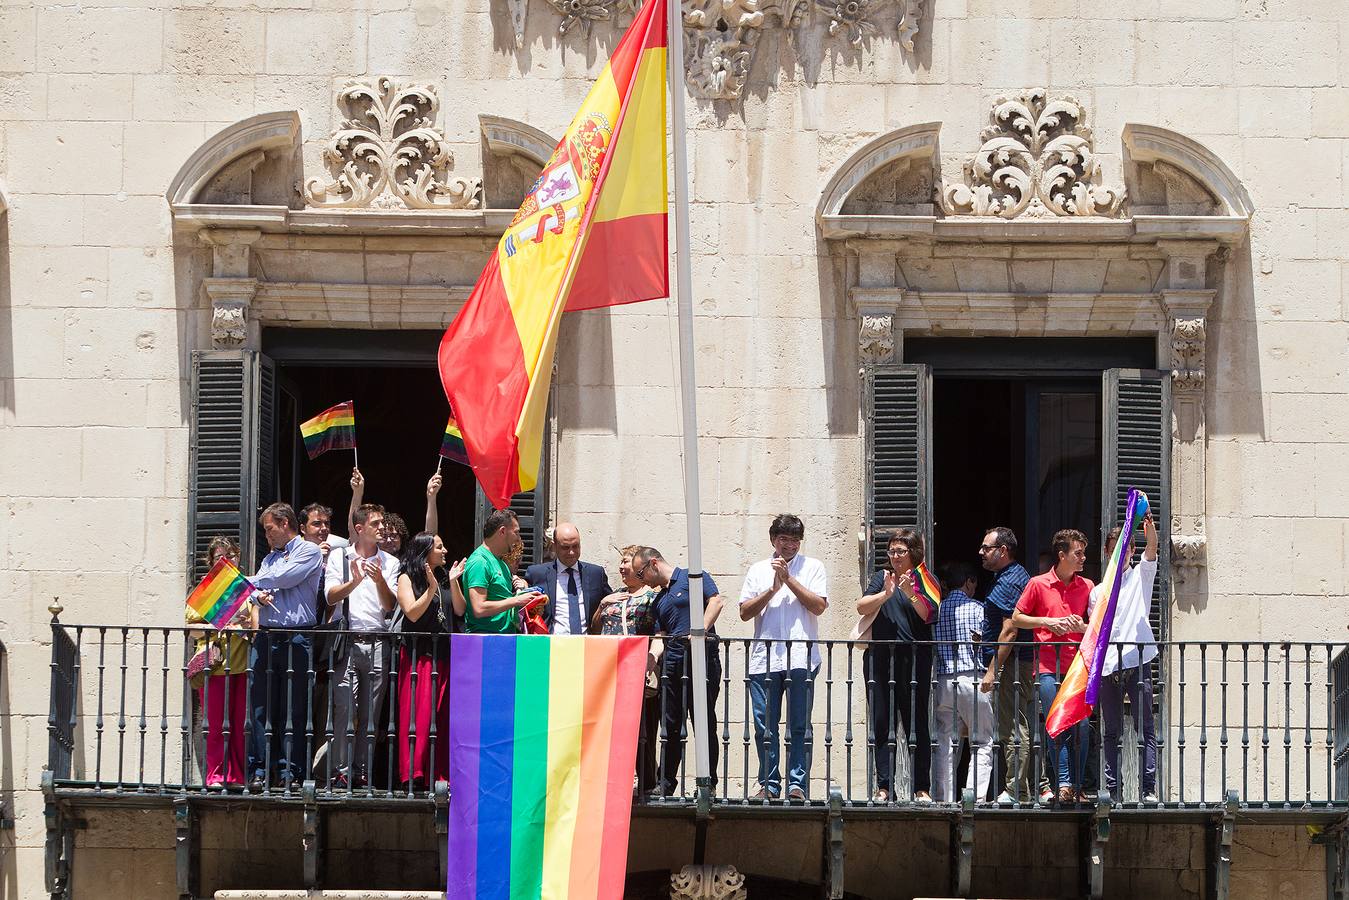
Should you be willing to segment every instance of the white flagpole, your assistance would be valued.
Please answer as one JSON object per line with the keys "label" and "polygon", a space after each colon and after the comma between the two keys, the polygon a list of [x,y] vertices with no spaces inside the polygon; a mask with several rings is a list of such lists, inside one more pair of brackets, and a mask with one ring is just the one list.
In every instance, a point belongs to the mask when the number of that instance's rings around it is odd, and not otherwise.
{"label": "white flagpole", "polygon": [[706,647],[700,527],[700,505],[691,282],[689,207],[685,126],[685,83],[681,0],[666,0],[668,9],[667,76],[671,100],[675,230],[675,247],[683,443],[683,459],[688,547],[688,569],[690,585],[690,645],[694,718],[695,771],[699,800],[710,802],[711,780],[708,746],[713,737],[708,732]]}

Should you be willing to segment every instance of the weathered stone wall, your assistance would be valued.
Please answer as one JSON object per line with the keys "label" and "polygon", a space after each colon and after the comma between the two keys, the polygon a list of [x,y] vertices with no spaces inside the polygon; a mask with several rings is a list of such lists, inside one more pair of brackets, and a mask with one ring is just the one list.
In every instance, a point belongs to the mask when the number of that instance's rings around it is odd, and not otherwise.
{"label": "weathered stone wall", "polygon": [[[1120,181],[1119,135],[1126,121],[1164,125],[1202,142],[1231,166],[1255,202],[1249,243],[1232,252],[1208,324],[1207,568],[1194,595],[1174,612],[1177,638],[1343,639],[1349,483],[1342,461],[1349,443],[1349,296],[1342,285],[1349,256],[1349,46],[1344,3],[1035,2],[1018,11],[979,0],[941,0],[922,11],[912,51],[902,47],[893,8],[856,49],[816,9],[799,30],[764,29],[740,102],[689,102],[705,562],[731,599],[746,566],[765,553],[769,517],[786,508],[806,518],[809,552],[828,562],[834,603],[824,633],[845,635],[857,580],[855,534],[863,512],[855,318],[848,306],[846,270],[818,240],[813,208],[830,173],[868,138],[917,122],[942,121],[941,165],[949,178],[971,154],[994,96],[1041,84],[1086,103],[1108,181]],[[478,112],[507,115],[559,135],[618,33],[605,22],[558,36],[556,14],[534,1],[517,51],[507,3],[289,0],[192,6],[161,0],[12,5],[0,7],[0,180],[8,206],[0,233],[0,487],[7,513],[0,535],[0,628],[7,650],[0,706],[4,798],[18,811],[14,847],[0,862],[14,897],[40,894],[42,817],[36,789],[46,747],[48,602],[59,595],[69,621],[177,623],[184,584],[189,351],[208,346],[209,313],[200,289],[210,252],[174,239],[163,192],[185,159],[214,131],[254,113],[295,108],[301,117],[306,175],[321,174],[321,145],[337,124],[333,93],[348,77],[393,74],[436,83],[457,175],[482,171]],[[607,548],[639,539],[684,554],[672,310],[650,304],[570,317],[559,350],[556,512],[583,523],[589,554],[612,565]],[[315,280],[348,281],[363,271],[348,260],[315,257],[307,266]],[[428,273],[412,265],[377,278],[419,283]],[[468,281],[476,265],[431,266]],[[117,859],[127,878],[161,878]],[[732,613],[721,620],[726,634],[746,633]]]}

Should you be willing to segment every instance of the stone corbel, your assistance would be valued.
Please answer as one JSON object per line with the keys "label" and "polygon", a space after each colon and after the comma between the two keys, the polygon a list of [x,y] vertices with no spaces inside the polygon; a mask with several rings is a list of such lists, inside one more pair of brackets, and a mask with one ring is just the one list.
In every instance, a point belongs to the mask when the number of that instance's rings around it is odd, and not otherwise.
{"label": "stone corbel", "polygon": [[1216,241],[1158,241],[1159,248],[1167,255],[1167,283],[1161,294],[1168,317],[1172,399],[1172,480],[1170,522],[1171,559],[1178,588],[1184,590],[1206,565],[1205,491],[1206,445],[1205,406],[1207,314],[1217,292],[1207,286],[1208,257],[1219,250]]}
{"label": "stone corbel", "polygon": [[864,365],[873,365],[891,362],[896,358],[896,339],[894,329],[894,318],[892,312],[873,310],[861,310],[859,316],[859,362]]}
{"label": "stone corbel", "polygon": [[211,337],[212,349],[237,349],[250,344],[250,330],[249,309],[257,292],[258,282],[250,273],[250,247],[262,236],[258,229],[205,229],[200,234],[201,241],[213,249],[212,277],[203,279],[203,288],[212,308]]}
{"label": "stone corbel", "polygon": [[730,865],[690,865],[684,867],[680,872],[671,876],[670,900],[746,900],[745,876]]}

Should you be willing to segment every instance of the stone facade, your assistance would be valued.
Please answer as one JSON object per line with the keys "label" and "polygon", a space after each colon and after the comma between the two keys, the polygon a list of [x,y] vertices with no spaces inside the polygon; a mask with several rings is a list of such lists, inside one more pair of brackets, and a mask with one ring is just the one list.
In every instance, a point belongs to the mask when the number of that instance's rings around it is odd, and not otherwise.
{"label": "stone facade", "polygon": [[[690,55],[689,134],[705,563],[730,597],[749,563],[767,553],[766,524],[783,509],[807,520],[807,551],[826,560],[833,594],[825,635],[846,636],[858,579],[856,534],[864,516],[860,364],[903,360],[905,338],[923,335],[1148,335],[1173,373],[1173,636],[1189,639],[1342,640],[1349,535],[1349,36],[1346,4],[1033,2],[1014,9],[982,0],[764,3],[684,4]],[[37,790],[47,730],[48,605],[58,596],[68,622],[179,624],[186,577],[191,352],[256,345],[262,324],[354,328],[443,327],[465,297],[531,172],[561,132],[632,12],[623,2],[274,0],[208,5],[142,2],[0,6],[0,485],[8,509],[0,535],[0,631],[7,651],[0,735],[9,764],[0,797],[18,820],[0,879],[22,898],[42,893],[42,800]],[[550,514],[582,522],[591,548],[646,541],[683,556],[673,308],[651,303],[568,316],[560,341]],[[416,134],[391,129],[398,94],[411,99]],[[1246,896],[1285,889],[1276,873],[1258,870]],[[1075,150],[1065,191],[1047,147]],[[992,178],[1000,146],[1018,161],[1012,182]],[[600,477],[583,469],[595,458],[622,461]],[[724,633],[747,631],[724,615]]]}

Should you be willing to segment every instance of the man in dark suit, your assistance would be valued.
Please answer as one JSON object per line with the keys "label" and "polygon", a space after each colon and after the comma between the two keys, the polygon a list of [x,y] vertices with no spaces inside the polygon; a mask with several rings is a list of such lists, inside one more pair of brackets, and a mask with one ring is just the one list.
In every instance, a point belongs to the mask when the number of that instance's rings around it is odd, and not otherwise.
{"label": "man in dark suit", "polygon": [[552,635],[587,634],[598,603],[612,592],[604,568],[581,560],[581,541],[578,529],[572,523],[560,523],[553,530],[554,561],[529,566],[525,576],[530,585],[540,587],[548,596],[545,618]]}

